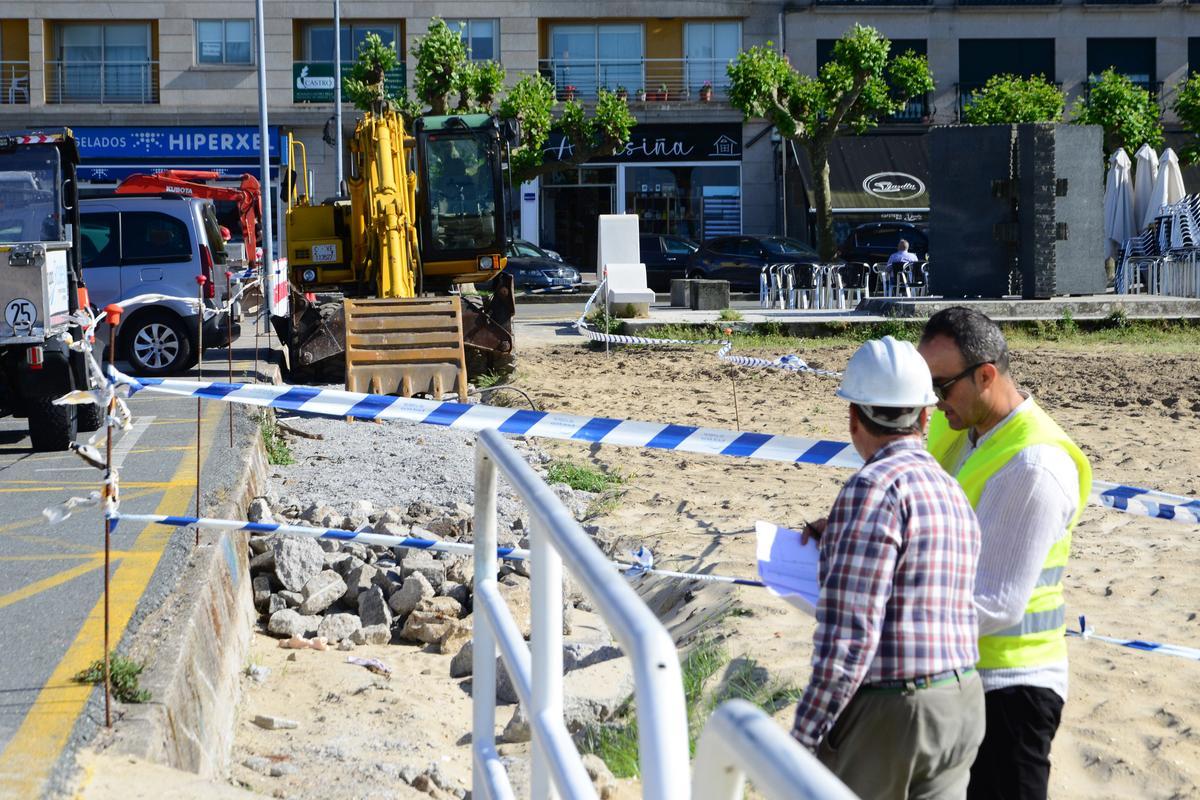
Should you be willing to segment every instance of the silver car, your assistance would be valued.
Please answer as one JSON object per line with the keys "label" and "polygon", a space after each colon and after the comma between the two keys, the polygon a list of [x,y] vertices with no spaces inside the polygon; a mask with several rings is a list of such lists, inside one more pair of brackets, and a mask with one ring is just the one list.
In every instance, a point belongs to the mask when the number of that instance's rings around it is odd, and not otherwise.
{"label": "silver car", "polygon": [[[173,195],[137,196],[114,195],[82,200],[80,231],[83,272],[92,302],[100,307],[119,302],[126,308],[118,330],[118,356],[128,362],[135,375],[158,376],[175,374],[196,364],[199,326],[197,275],[205,275],[204,301],[207,308],[216,308],[226,289],[224,243],[211,201]],[[209,315],[203,327],[203,347],[221,347],[229,342],[229,325],[225,314]],[[240,334],[240,325],[233,324],[233,338]]]}

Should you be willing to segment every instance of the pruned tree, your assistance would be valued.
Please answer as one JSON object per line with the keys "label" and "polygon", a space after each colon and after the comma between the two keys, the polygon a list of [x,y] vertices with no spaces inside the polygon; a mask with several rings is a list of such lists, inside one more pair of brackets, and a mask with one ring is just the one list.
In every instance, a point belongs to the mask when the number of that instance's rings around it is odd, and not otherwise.
{"label": "pruned tree", "polygon": [[1076,105],[1076,124],[1098,124],[1104,129],[1104,149],[1106,156],[1121,147],[1132,153],[1144,143],[1158,149],[1164,141],[1159,104],[1153,93],[1137,85],[1128,77],[1110,68],[1101,73],[1100,77],[1090,76],[1090,86],[1086,97]]}
{"label": "pruned tree", "polygon": [[343,90],[347,98],[361,111],[365,112],[377,110],[383,106],[400,102],[398,98],[387,90],[385,83],[387,72],[396,68],[399,63],[399,56],[393,43],[384,44],[379,34],[369,33],[360,45],[349,75],[343,77]]}
{"label": "pruned tree", "polygon": [[[555,117],[558,102],[554,84],[542,75],[524,75],[505,91],[503,66],[493,61],[472,61],[459,33],[449,28],[442,19],[434,18],[426,35],[418,38],[412,48],[416,64],[413,82],[417,113],[424,107],[431,114],[492,112],[498,97],[504,95],[495,111],[502,118],[515,118],[521,126],[521,144],[512,151],[511,169],[514,182],[521,182],[552,172],[577,166],[598,155],[613,155],[624,146],[636,121],[625,99],[601,88],[591,114],[577,99],[564,102]],[[562,159],[545,159],[545,147],[552,130],[559,130],[569,142]]]}
{"label": "pruned tree", "polygon": [[983,88],[973,93],[963,111],[963,118],[966,123],[975,125],[1044,122],[1062,122],[1065,105],[1065,95],[1062,89],[1046,79],[1044,75],[1025,77],[1006,74],[992,76]]}
{"label": "pruned tree", "polygon": [[813,170],[819,253],[823,259],[833,259],[837,248],[834,238],[829,177],[829,149],[835,137],[845,132],[860,134],[876,126],[881,119],[903,110],[908,99],[932,91],[933,83],[926,58],[910,51],[889,59],[890,41],[873,28],[856,25],[835,44],[831,60],[821,67],[817,77],[798,74],[785,57],[770,46],[755,46],[740,53],[728,66],[730,102],[748,119],[763,118],[772,123],[782,138],[796,142],[806,150]]}
{"label": "pruned tree", "polygon": [[1192,164],[1200,161],[1200,73],[1192,73],[1177,84],[1176,91],[1176,98],[1172,106],[1185,130],[1191,135],[1190,141],[1180,149],[1180,157],[1184,164]]}

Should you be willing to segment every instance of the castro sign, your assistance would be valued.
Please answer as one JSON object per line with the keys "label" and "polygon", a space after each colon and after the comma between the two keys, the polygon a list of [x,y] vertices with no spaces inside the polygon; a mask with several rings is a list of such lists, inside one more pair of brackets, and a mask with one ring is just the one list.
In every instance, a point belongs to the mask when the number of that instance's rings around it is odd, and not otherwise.
{"label": "castro sign", "polygon": [[918,178],[910,174],[899,172],[881,172],[869,176],[863,180],[862,185],[864,191],[871,196],[884,200],[893,201],[901,201],[910,200],[924,194],[926,190],[924,183]]}

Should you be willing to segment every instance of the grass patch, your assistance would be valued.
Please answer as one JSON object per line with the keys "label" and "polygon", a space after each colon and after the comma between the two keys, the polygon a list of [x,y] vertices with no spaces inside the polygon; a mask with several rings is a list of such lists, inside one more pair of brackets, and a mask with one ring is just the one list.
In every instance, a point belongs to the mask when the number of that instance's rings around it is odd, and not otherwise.
{"label": "grass patch", "polygon": [[617,488],[625,483],[626,479],[618,470],[603,472],[588,466],[565,461],[557,461],[550,464],[547,476],[548,483],[564,483],[576,490],[600,494]]}
{"label": "grass patch", "polygon": [[591,314],[587,316],[586,320],[588,324],[592,329],[603,333],[612,334],[616,334],[620,333],[623,327],[623,321],[615,316],[610,316],[605,309],[602,307],[593,310]]}
{"label": "grass patch", "polygon": [[276,423],[273,415],[264,411],[259,414],[259,424],[266,452],[268,463],[274,466],[288,465],[293,464],[295,460],[286,441],[281,434]]}
{"label": "grass patch", "polygon": [[733,322],[742,320],[743,316],[741,312],[732,308],[725,308],[720,311],[718,318],[721,321],[726,321]]}
{"label": "grass patch", "polygon": [[[110,658],[110,677],[112,694],[118,701],[126,703],[146,703],[152,698],[150,692],[139,688],[138,676],[143,672],[144,666],[122,655],[111,653]],[[75,675],[73,679],[78,682],[96,685],[104,682],[104,668],[102,659],[94,662],[88,667]]]}
{"label": "grass patch", "polygon": [[[727,700],[736,698],[747,700],[770,714],[799,699],[802,691],[790,685],[770,678],[768,672],[753,659],[743,657],[734,662],[715,691],[707,692],[706,688],[723,667],[731,664],[727,651],[715,640],[701,640],[694,645],[681,664],[681,670],[689,732],[689,752],[693,756],[700,733],[715,708]],[[634,698],[630,696],[616,715],[618,722],[590,726],[582,732],[581,751],[598,755],[605,762],[616,777],[638,777],[638,727],[633,705]]]}

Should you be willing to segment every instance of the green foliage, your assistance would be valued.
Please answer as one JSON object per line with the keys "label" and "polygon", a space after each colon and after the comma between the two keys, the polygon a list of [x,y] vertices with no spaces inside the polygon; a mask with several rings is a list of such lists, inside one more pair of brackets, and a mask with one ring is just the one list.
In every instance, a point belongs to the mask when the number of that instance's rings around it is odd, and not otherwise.
{"label": "green foliage", "polygon": [[259,422],[267,457],[269,465],[286,466],[294,463],[294,458],[284,438],[280,433],[273,415],[265,411],[259,414]]}
{"label": "green foliage", "polygon": [[832,259],[835,250],[828,176],[828,146],[844,128],[858,135],[876,126],[881,118],[902,111],[908,99],[931,91],[934,85],[926,58],[909,51],[888,60],[891,42],[873,28],[856,24],[834,46],[831,60],[822,66],[816,78],[798,73],[770,43],[743,51],[728,66],[730,103],[748,119],[763,118],[771,122],[782,137],[796,141],[806,148],[815,174],[821,177],[814,198],[818,216],[819,250],[823,259]]}
{"label": "green foliage", "polygon": [[1176,98],[1172,106],[1182,125],[1191,135],[1190,141],[1180,149],[1180,160],[1187,165],[1200,161],[1200,73],[1192,73],[1176,86]]}
{"label": "green foliage", "polygon": [[610,316],[604,308],[599,308],[592,311],[588,316],[586,320],[591,328],[600,332],[610,334],[616,334],[621,332],[624,324],[622,320],[614,316]]}
{"label": "green foliage", "polygon": [[1126,76],[1110,68],[1097,77],[1090,76],[1091,84],[1087,97],[1076,105],[1076,124],[1099,124],[1104,130],[1104,150],[1107,155],[1121,146],[1132,153],[1144,143],[1160,149],[1164,140],[1158,101],[1150,91],[1136,85]]}
{"label": "green foliage", "polygon": [[606,473],[587,466],[566,461],[556,461],[549,465],[546,479],[550,483],[565,483],[573,489],[598,494],[617,488],[624,484],[626,479],[619,471],[614,470]]}
{"label": "green foliage", "polygon": [[343,90],[346,97],[361,111],[366,112],[397,101],[396,97],[388,92],[384,84],[386,72],[395,69],[399,63],[399,56],[393,43],[384,44],[378,34],[371,33],[366,36],[360,45],[349,76],[343,78]]}
{"label": "green foliage", "polygon": [[740,321],[744,318],[740,311],[732,308],[725,308],[720,311],[718,318],[721,321]]}
{"label": "green foliage", "polygon": [[[144,666],[126,657],[115,653],[110,653],[109,668],[112,695],[120,702],[129,703],[141,703],[150,702],[151,692],[139,688],[139,675],[144,671]],[[101,658],[75,675],[73,681],[97,685],[104,682],[104,664]]]}
{"label": "green foliage", "polygon": [[432,115],[441,115],[448,113],[447,95],[463,86],[460,75],[469,64],[466,47],[459,33],[451,30],[441,18],[433,17],[427,35],[417,38],[412,47],[412,53],[416,62],[413,79],[413,87],[418,101],[428,106]]}
{"label": "green foliage", "polygon": [[553,111],[556,101],[554,84],[544,76],[527,74],[521,77],[507,92],[498,109],[499,116],[503,119],[517,119],[521,128],[521,144],[511,151],[511,166],[515,183],[527,175],[534,174],[543,162],[543,149],[548,138],[553,118]]}
{"label": "green foliage", "polygon": [[964,121],[974,125],[1039,122],[1061,122],[1064,111],[1065,97],[1063,90],[1046,79],[1044,75],[1025,77],[1006,74],[991,77],[982,89],[972,94],[963,111]]}

